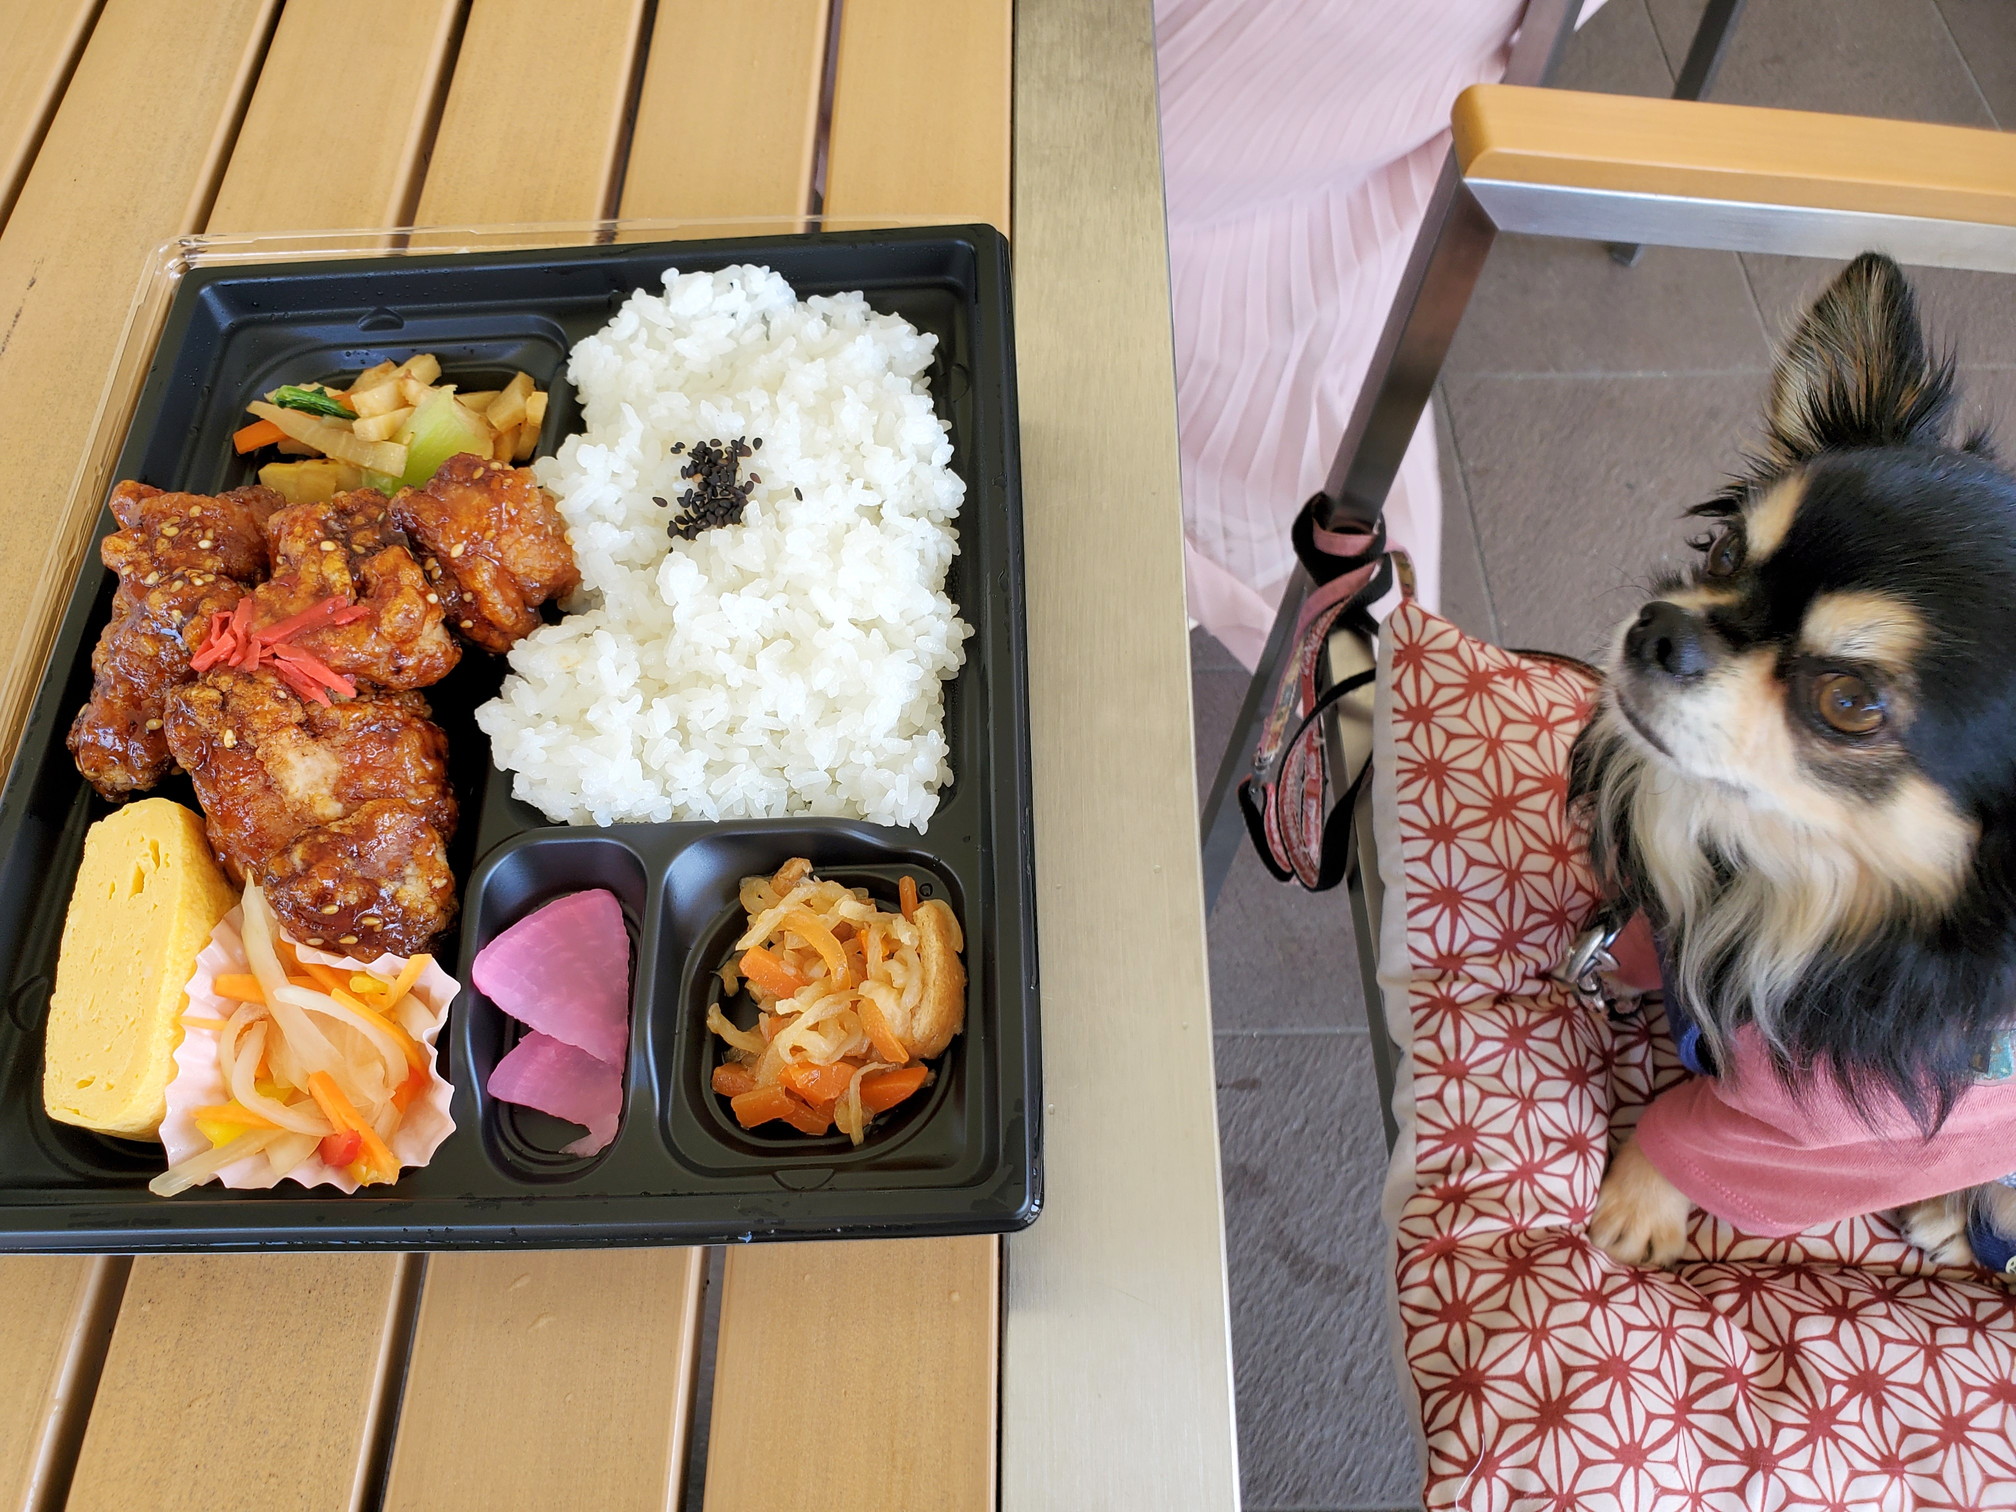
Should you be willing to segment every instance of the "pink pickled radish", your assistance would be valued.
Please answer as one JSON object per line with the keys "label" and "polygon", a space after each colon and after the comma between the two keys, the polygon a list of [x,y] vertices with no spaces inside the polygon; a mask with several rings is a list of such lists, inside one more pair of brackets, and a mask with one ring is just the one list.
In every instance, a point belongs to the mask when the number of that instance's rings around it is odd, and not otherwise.
{"label": "pink pickled radish", "polygon": [[536,1109],[561,1119],[586,1126],[588,1135],[563,1147],[565,1153],[584,1156],[596,1154],[613,1140],[618,1128],[623,1095],[621,1066],[605,1062],[572,1045],[536,1031],[529,1033],[499,1061],[488,1080],[488,1090],[493,1097]]}
{"label": "pink pickled radish", "polygon": [[472,969],[473,984],[501,1010],[542,1034],[579,1049],[620,1071],[625,1059],[629,1026],[630,946],[620,905],[614,893],[597,889],[566,895],[527,915],[488,943],[476,956]]}

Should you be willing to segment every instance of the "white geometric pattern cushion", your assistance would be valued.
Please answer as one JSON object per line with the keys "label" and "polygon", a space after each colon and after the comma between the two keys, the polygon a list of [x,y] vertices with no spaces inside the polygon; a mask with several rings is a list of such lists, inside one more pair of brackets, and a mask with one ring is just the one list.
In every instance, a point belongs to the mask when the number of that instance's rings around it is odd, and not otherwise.
{"label": "white geometric pattern cushion", "polygon": [[1583,1008],[1547,976],[1596,903],[1585,855],[1565,810],[1567,752],[1589,711],[1591,680],[1579,667],[1498,650],[1408,601],[1387,620],[1381,640],[1373,798],[1386,900],[1381,962],[1388,1022],[1404,1053],[1396,1101],[1404,1120],[1388,1190],[1403,1344],[1427,1445],[1427,1507],[1609,1509],[1967,1509],[2016,1506],[2016,1301],[1996,1283],[1930,1266],[1879,1218],[1861,1218],[1777,1241],[1748,1238],[1697,1212],[1683,1265],[1673,1273],[1624,1268],[1589,1245],[1584,1232],[1609,1150],[1653,1094],[1681,1077],[1658,1014],[1617,1025]]}

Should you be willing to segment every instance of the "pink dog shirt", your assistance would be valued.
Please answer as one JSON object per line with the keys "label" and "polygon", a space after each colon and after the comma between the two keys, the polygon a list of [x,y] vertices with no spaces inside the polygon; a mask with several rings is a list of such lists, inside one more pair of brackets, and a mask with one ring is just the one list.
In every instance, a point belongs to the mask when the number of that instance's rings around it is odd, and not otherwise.
{"label": "pink dog shirt", "polygon": [[[1852,1108],[1831,1076],[1793,1092],[1775,1072],[1760,1033],[1746,1025],[1734,1036],[1732,1065],[1717,1077],[1698,1076],[1661,1094],[1647,1107],[1636,1130],[1639,1144],[1656,1168],[1696,1205],[1754,1236],[1779,1237],[1861,1214],[1882,1211],[2002,1178],[2016,1171],[2016,1070],[2005,1056],[1962,1094],[1951,1115],[1928,1141],[1899,1106],[1870,1125]],[[1655,956],[1646,971],[1652,941],[1637,919],[1616,942],[1622,981],[1641,988],[1659,982]]]}

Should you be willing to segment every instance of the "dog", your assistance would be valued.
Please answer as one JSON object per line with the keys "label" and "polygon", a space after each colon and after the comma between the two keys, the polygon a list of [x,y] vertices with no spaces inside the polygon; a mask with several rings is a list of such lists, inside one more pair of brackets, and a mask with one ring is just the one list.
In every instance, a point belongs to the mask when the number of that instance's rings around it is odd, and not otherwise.
{"label": "dog", "polygon": [[[1892,1203],[1873,1184],[1861,1212],[1889,1211],[1908,1239],[1942,1262],[1970,1261],[1969,1220],[2016,1234],[2016,1192],[1994,1180],[2016,1170],[2016,1100],[1982,1114],[1983,1068],[2006,1062],[2016,1002],[2016,478],[1998,462],[1984,433],[1956,433],[1953,359],[1929,348],[1908,282],[1891,259],[1871,252],[1850,263],[1810,308],[1781,351],[1769,388],[1764,445],[1723,492],[1689,512],[1705,523],[1692,570],[1657,581],[1651,600],[1619,627],[1595,713],[1571,754],[1570,791],[1611,921],[1642,914],[1660,940],[1669,1007],[1691,1021],[1712,1080],[1689,1096],[1749,1096],[1781,1109],[1845,1108],[1901,1174],[1966,1167],[1968,1185]],[[1679,1255],[1696,1204],[1741,1221],[1757,1150],[1686,1192],[1650,1138],[1666,1092],[1611,1161],[1590,1224],[1592,1242],[1626,1264],[1670,1265]],[[1780,1117],[1787,1189],[1862,1190],[1823,1169],[1829,1152],[1804,1148],[1799,1115]],[[1963,1106],[1971,1140],[1965,1160],[1940,1162]],[[1665,1120],[1668,1144],[1689,1140],[1684,1110]],[[1818,1210],[1793,1201],[1790,1233]],[[2005,1128],[2008,1165],[1994,1169]]]}

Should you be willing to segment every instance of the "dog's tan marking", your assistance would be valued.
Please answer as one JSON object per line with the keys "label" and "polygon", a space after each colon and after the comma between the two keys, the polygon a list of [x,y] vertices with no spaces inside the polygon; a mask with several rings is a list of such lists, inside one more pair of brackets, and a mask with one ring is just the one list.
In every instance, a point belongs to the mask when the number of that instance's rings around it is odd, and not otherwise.
{"label": "dog's tan marking", "polygon": [[1740,600],[1741,594],[1733,588],[1710,584],[1697,584],[1681,587],[1662,595],[1665,601],[1673,603],[1698,615],[1712,608],[1736,605]]}
{"label": "dog's tan marking", "polygon": [[1693,1203],[1666,1179],[1637,1145],[1634,1135],[1617,1151],[1604,1178],[1590,1225],[1590,1241],[1622,1264],[1668,1267],[1680,1256]]}
{"label": "dog's tan marking", "polygon": [[1815,598],[1805,614],[1801,636],[1802,648],[1817,656],[1873,664],[1896,676],[1907,673],[1927,638],[1926,622],[1913,606],[1894,596],[1872,591],[1858,590],[1823,594]]}
{"label": "dog's tan marking", "polygon": [[1803,476],[1793,476],[1778,482],[1745,511],[1745,560],[1747,565],[1754,565],[1768,558],[1784,541],[1804,494],[1805,481]]}

